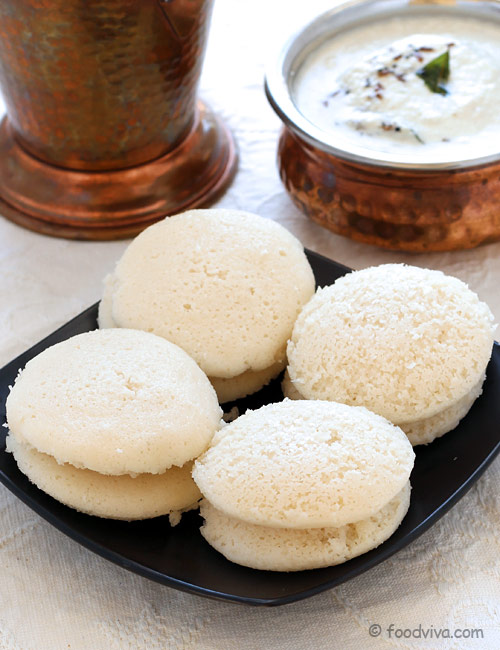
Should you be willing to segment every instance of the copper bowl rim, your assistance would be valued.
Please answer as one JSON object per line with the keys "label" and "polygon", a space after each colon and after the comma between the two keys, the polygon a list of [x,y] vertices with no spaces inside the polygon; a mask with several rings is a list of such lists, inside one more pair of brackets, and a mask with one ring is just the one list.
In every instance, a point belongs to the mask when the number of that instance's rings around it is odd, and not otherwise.
{"label": "copper bowl rim", "polygon": [[458,15],[496,20],[500,24],[500,0],[450,0],[426,0],[348,0],[323,13],[287,38],[267,67],[265,78],[265,90],[269,103],[285,125],[313,147],[346,161],[375,167],[426,172],[433,171],[466,170],[500,161],[500,151],[487,155],[458,159],[442,158],[427,162],[415,162],[409,154],[394,155],[359,146],[347,139],[340,141],[339,136],[319,128],[302,115],[292,99],[293,78],[306,56],[322,42],[343,28],[347,28],[391,15],[432,13],[436,15],[451,11]]}

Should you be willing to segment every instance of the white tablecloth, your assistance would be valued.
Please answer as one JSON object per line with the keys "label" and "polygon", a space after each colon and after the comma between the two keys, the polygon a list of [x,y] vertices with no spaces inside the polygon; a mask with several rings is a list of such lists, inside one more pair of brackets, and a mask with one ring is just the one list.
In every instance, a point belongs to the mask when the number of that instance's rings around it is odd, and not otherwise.
{"label": "white tablecloth", "polygon": [[[339,587],[305,601],[272,610],[211,601],[169,589],[116,567],[63,536],[0,485],[0,650],[61,650],[250,649],[461,648],[482,650],[500,648],[500,460],[496,460],[470,492],[449,513],[414,543],[378,567]],[[250,210],[279,221],[297,235],[306,246],[354,268],[395,260],[441,269],[466,281],[490,306],[500,322],[500,242],[470,251],[417,256],[384,251],[340,238],[307,221],[288,199],[277,174],[275,160],[279,122],[268,105],[262,89],[264,66],[278,35],[332,4],[324,0],[252,0],[217,0],[201,87],[202,96],[223,115],[237,136],[241,156],[238,176],[218,205]],[[111,269],[128,242],[88,243],[52,239],[23,230],[0,217],[1,321],[0,365],[5,363],[100,298],[102,277]],[[417,639],[389,638],[386,631],[391,622],[396,630],[423,628],[482,629],[483,639]],[[369,625],[380,624],[382,632],[378,638],[369,636]]]}

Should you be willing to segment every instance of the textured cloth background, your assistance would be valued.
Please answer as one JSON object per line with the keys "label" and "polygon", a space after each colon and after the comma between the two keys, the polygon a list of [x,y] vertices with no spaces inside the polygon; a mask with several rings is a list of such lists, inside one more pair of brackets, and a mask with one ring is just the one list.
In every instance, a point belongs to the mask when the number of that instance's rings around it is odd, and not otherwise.
{"label": "textured cloth background", "polygon": [[[500,460],[496,460],[476,486],[439,523],[407,548],[373,570],[329,592],[292,605],[267,610],[211,601],[171,590],[118,568],[67,539],[0,486],[0,650],[125,650],[188,649],[239,650],[268,648],[288,650],[329,649],[441,648],[479,650],[500,648],[500,516],[499,512]],[[224,116],[236,135],[241,153],[240,170],[234,183],[219,205],[251,210],[281,222],[312,249],[355,268],[386,262],[405,262],[441,269],[463,279],[487,301],[500,322],[500,243],[471,251],[417,256],[388,252],[344,240],[307,221],[293,206],[282,188],[274,163],[279,122],[267,104],[262,87],[264,66],[278,35],[332,4],[324,0],[217,0],[202,84],[202,95]],[[1,320],[0,365],[5,363],[100,298],[102,277],[112,268],[127,242],[99,243],[72,242],[39,236],[0,218]],[[396,628],[483,628],[482,640],[388,639],[385,630],[392,622]],[[371,624],[381,624],[382,636],[373,639],[367,630]]]}

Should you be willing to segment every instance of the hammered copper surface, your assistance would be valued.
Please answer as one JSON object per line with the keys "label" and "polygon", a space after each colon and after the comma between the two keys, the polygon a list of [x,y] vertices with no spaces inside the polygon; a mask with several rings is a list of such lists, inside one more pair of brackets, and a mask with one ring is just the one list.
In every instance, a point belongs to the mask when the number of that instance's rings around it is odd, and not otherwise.
{"label": "hammered copper surface", "polygon": [[500,239],[500,161],[466,170],[462,169],[442,171],[398,170],[347,162],[313,147],[285,127],[280,138],[278,156],[281,178],[294,203],[311,219],[338,234],[363,242],[391,249],[416,252],[445,251],[469,248]]}
{"label": "hammered copper surface", "polygon": [[190,208],[203,206],[216,199],[231,181],[236,168],[236,151],[230,134],[222,122],[206,107],[200,104],[192,130],[175,149],[150,163],[123,170],[96,173],[67,170],[41,163],[17,144],[7,119],[0,126],[0,213],[22,226],[50,235],[78,239],[113,239],[133,236],[162,217]]}
{"label": "hammered copper surface", "polygon": [[76,169],[119,169],[145,162],[166,153],[186,134],[193,122],[197,87],[204,50],[212,0],[13,0],[0,0],[0,81],[5,97],[9,119],[21,144],[35,155],[48,163]]}
{"label": "hammered copper surface", "polygon": [[155,220],[189,206],[206,204],[219,194],[232,178],[236,163],[235,146],[229,131],[206,108],[199,115],[196,97],[213,0],[0,0],[0,79],[8,116],[0,132],[0,211],[9,218],[36,231],[70,237],[99,239],[129,236]]}

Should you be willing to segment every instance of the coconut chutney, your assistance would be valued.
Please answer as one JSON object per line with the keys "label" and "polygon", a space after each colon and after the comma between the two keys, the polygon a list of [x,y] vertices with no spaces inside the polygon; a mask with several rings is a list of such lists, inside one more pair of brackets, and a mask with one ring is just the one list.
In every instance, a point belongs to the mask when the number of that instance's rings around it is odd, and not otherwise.
{"label": "coconut chutney", "polygon": [[433,156],[461,159],[492,154],[500,150],[500,23],[456,15],[427,17],[412,15],[402,15],[360,26],[330,37],[317,46],[303,61],[296,73],[292,86],[293,101],[304,117],[323,130],[339,137],[339,148],[348,141],[362,147],[385,153],[410,154],[417,160],[432,161]]}

